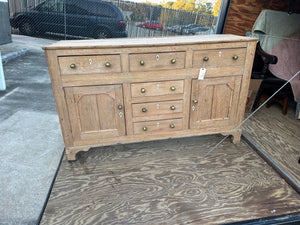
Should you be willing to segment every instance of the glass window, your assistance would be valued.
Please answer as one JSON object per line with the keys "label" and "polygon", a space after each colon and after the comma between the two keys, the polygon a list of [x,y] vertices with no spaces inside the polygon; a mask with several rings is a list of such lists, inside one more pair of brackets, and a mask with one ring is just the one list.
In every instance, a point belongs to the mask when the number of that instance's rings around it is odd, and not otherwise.
{"label": "glass window", "polygon": [[110,6],[106,4],[89,3],[89,8],[92,14],[96,16],[107,17],[111,18],[113,17],[117,17],[117,15],[114,9]]}
{"label": "glass window", "polygon": [[56,12],[63,13],[63,2],[59,0],[49,0],[38,6],[38,8],[40,11],[51,12]]}
{"label": "glass window", "polygon": [[67,4],[66,7],[66,13],[68,14],[83,15],[89,15],[90,13],[88,11],[77,6],[72,4]]}

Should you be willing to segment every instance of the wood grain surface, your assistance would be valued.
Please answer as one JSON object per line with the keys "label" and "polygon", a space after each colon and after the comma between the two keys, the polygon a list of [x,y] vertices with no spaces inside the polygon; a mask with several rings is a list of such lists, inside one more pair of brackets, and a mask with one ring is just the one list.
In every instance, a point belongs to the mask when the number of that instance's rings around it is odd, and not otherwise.
{"label": "wood grain surface", "polygon": [[[211,43],[222,42],[221,46],[224,46],[224,43],[241,42],[253,41],[253,39],[246,37],[230,35],[216,34],[217,35],[185,36],[177,36],[163,37],[129,38],[113,38],[101,40],[93,39],[95,40],[63,40],[47,46],[43,47],[44,50],[70,49],[76,49],[76,53],[80,49],[93,49],[93,53],[97,49],[119,48],[126,47],[140,47],[163,46],[179,46],[183,44],[187,44],[190,45],[194,44],[198,45],[199,41],[200,40],[206,44]],[[172,41],[170,44],[170,39]]]}
{"label": "wood grain surface", "polygon": [[[101,41],[74,41],[55,44],[44,48],[49,62],[50,74],[53,86],[58,107],[62,107],[59,114],[62,128],[68,130],[62,134],[66,137],[70,131],[73,139],[65,142],[66,152],[68,160],[75,160],[75,155],[80,151],[86,151],[90,148],[113,144],[122,144],[143,141],[148,141],[204,134],[211,133],[225,133],[231,131],[232,126],[239,124],[243,117],[249,81],[257,39],[248,37],[229,35],[210,35],[210,39],[206,36],[185,38],[181,37],[169,37],[150,39],[143,38],[133,39],[112,39]],[[192,124],[193,129],[189,129],[190,119],[191,83],[194,76],[198,77],[199,71],[203,71],[203,84],[212,85],[214,90],[206,93],[212,95],[206,97],[213,100],[211,104],[211,117],[204,122],[201,117],[201,126]],[[158,115],[149,115],[143,114],[142,118],[133,112],[132,104],[145,104],[157,102],[156,107],[163,101],[183,101],[182,111],[175,114],[170,114],[166,111]],[[239,138],[238,133],[234,133],[234,143],[238,142]],[[196,111],[201,111],[207,104],[200,104]],[[61,93],[56,90],[62,90],[66,96],[61,97]],[[50,58],[54,51],[56,60]],[[101,69],[101,76],[96,72]],[[67,114],[60,112],[67,109]],[[206,68],[206,61],[208,70],[199,68]],[[174,124],[176,119],[180,123]],[[123,98],[126,102],[124,108]],[[198,60],[201,64],[195,64]]]}
{"label": "wood grain surface", "polygon": [[300,184],[300,165],[298,162],[300,155],[300,120],[295,120],[295,109],[289,107],[287,116],[282,114],[282,108],[278,105],[273,105],[269,108],[263,108],[259,111],[249,120],[244,125],[244,131],[247,136],[270,157],[295,180]]}
{"label": "wood grain surface", "polygon": [[[272,0],[267,1],[255,0],[232,0],[230,6],[229,12],[225,26],[224,34],[245,35],[246,31],[251,31],[254,23],[261,11],[265,9],[276,10],[281,11],[288,12],[289,4],[292,1]],[[300,0],[293,0],[292,3],[291,8],[293,12],[300,13]]]}
{"label": "wood grain surface", "polygon": [[[40,224],[183,224],[218,224],[279,215],[296,212],[300,212],[300,196],[289,186],[260,158],[246,144],[233,145],[228,139],[197,165],[194,164],[210,150],[223,137],[219,135],[206,136],[120,145],[104,147],[78,154],[78,161],[70,163],[64,158],[60,168],[48,203]],[[196,166],[186,173],[193,165]]]}

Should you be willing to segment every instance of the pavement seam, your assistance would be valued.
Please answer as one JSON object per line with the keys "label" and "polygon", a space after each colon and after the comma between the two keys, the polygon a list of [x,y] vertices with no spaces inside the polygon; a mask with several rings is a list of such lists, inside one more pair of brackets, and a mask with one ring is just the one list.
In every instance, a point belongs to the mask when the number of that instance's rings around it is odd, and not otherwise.
{"label": "pavement seam", "polygon": [[21,49],[16,51],[10,52],[4,55],[2,55],[2,63],[4,64],[18,57],[25,55],[29,50],[27,48],[23,48]]}
{"label": "pavement seam", "polygon": [[20,87],[18,87],[14,88],[13,90],[11,90],[3,96],[1,98],[0,96],[0,101],[4,100],[6,98],[19,90]]}

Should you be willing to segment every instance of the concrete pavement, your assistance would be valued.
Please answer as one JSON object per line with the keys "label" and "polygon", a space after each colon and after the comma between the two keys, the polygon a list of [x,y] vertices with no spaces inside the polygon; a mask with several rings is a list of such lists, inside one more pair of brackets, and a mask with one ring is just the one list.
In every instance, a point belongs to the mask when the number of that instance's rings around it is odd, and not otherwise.
{"label": "concrete pavement", "polygon": [[53,94],[47,65],[44,53],[41,47],[48,45],[54,42],[48,40],[16,35],[12,35],[13,42],[9,44],[0,45],[0,49],[4,62],[3,67],[7,89],[4,91],[0,91],[0,165],[0,224],[36,224],[42,211],[45,202],[61,157],[64,147],[62,138]]}

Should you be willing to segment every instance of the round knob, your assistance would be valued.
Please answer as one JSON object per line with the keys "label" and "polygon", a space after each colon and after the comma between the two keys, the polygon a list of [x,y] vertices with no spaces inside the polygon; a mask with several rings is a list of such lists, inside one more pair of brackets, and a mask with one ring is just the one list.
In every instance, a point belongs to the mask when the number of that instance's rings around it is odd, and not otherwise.
{"label": "round knob", "polygon": [[147,127],[145,125],[143,128],[143,131],[147,131]]}
{"label": "round knob", "polygon": [[142,112],[147,112],[147,109],[146,108],[142,108]]}
{"label": "round knob", "polygon": [[110,62],[106,62],[105,65],[106,67],[110,67],[111,66]]}
{"label": "round knob", "polygon": [[72,69],[73,69],[77,66],[75,64],[71,64],[70,67]]}
{"label": "round knob", "polygon": [[175,64],[176,63],[176,59],[172,59],[171,62],[173,64]]}
{"label": "round knob", "polygon": [[146,91],[146,89],[145,88],[141,88],[141,93],[145,93]]}
{"label": "round knob", "polygon": [[142,60],[140,62],[141,67],[142,66],[146,63]]}
{"label": "round knob", "polygon": [[237,54],[236,56],[235,54],[232,58],[234,59],[232,60],[237,60],[238,58]]}
{"label": "round knob", "polygon": [[175,86],[171,86],[170,89],[171,91],[175,91],[176,90]]}
{"label": "round knob", "polygon": [[193,101],[194,104],[197,104],[198,102],[197,98],[196,100],[195,98]]}
{"label": "round knob", "polygon": [[204,58],[203,56],[203,61],[208,61],[209,59],[209,57],[205,56]]}
{"label": "round knob", "polygon": [[123,109],[123,107],[120,103],[120,105],[118,105],[118,109],[121,110]]}
{"label": "round knob", "polygon": [[170,107],[171,110],[175,110],[176,107],[173,105],[171,106]]}
{"label": "round knob", "polygon": [[172,124],[170,124],[170,128],[175,128],[175,126],[172,122]]}

